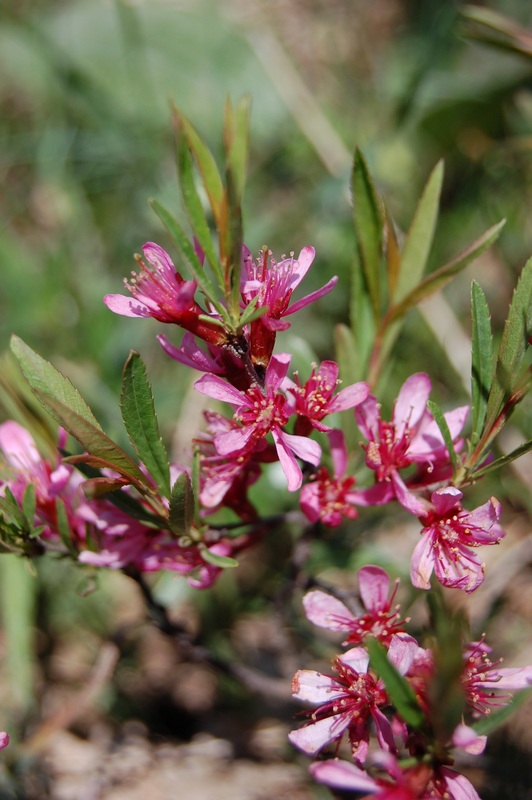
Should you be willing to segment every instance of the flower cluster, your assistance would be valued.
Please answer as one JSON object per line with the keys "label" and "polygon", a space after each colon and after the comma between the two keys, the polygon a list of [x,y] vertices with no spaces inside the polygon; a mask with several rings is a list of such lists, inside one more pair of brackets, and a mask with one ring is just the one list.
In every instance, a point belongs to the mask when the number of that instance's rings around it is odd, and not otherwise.
{"label": "flower cluster", "polygon": [[[458,677],[464,697],[464,715],[448,740],[441,741],[434,721],[439,709],[433,708],[431,686],[437,666],[432,651],[424,648],[403,629],[408,620],[400,620],[399,607],[394,605],[395,590],[388,599],[390,582],[387,573],[379,567],[367,566],[358,571],[362,613],[355,614],[341,601],[322,591],[315,590],[308,593],[303,600],[307,618],[319,626],[349,634],[344,644],[358,643],[332,660],[333,676],[312,670],[299,670],[293,678],[292,689],[295,698],[313,704],[308,721],[289,735],[290,741],[307,756],[316,757],[332,745],[336,757],[343,738],[348,741],[352,761],[335,758],[313,763],[310,770],[316,780],[336,788],[379,795],[384,798],[452,798],[456,800],[472,800],[478,796],[468,780],[451,768],[454,762],[453,751],[461,749],[474,756],[484,750],[486,737],[477,735],[467,722],[490,713],[491,709],[505,705],[510,699],[506,693],[532,686],[532,667],[504,668],[490,660],[490,649],[484,641],[469,643],[464,646],[462,672]],[[386,650],[388,661],[411,689],[421,716],[415,725],[406,723],[394,703],[393,692],[371,666],[369,654],[364,644],[368,636],[377,639]]]}

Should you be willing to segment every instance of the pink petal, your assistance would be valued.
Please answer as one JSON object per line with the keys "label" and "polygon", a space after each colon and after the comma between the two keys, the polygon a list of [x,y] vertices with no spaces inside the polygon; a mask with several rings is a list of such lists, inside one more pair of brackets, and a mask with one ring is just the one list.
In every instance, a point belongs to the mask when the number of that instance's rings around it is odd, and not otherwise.
{"label": "pink petal", "polygon": [[463,724],[459,724],[454,731],[452,738],[452,742],[455,747],[462,749],[473,755],[479,755],[484,751],[487,740],[487,736],[479,736],[474,729]]}
{"label": "pink petal", "polygon": [[[515,690],[520,690],[528,688],[532,685],[532,665],[519,668],[501,668],[489,671],[489,675],[492,680],[485,681],[476,681],[475,684],[482,687],[490,689]],[[494,683],[492,678],[496,675],[499,679]]]}
{"label": "pink petal", "polygon": [[296,491],[301,487],[302,481],[302,471],[286,439],[288,434],[283,433],[280,428],[273,428],[272,433],[278,457],[286,477],[289,491]]}
{"label": "pink petal", "polygon": [[351,408],[357,406],[366,400],[369,394],[369,386],[364,382],[359,382],[346,387],[337,394],[331,401],[329,405],[329,413],[333,413]]}
{"label": "pink petal", "polygon": [[448,791],[452,800],[481,800],[471,783],[465,777],[446,768],[441,768],[441,772],[446,782]]}
{"label": "pink petal", "polygon": [[292,744],[293,744],[309,756],[314,756],[327,744],[331,741],[339,737],[350,724],[353,716],[349,713],[344,713],[312,722],[311,723],[289,733],[288,737]]}
{"label": "pink petal", "polygon": [[394,406],[393,419],[397,439],[401,438],[406,427],[414,428],[420,420],[425,412],[431,389],[431,384],[429,376],[425,373],[416,373],[408,378],[401,388]]}
{"label": "pink petal", "polygon": [[220,434],[215,437],[214,443],[218,454],[224,456],[229,456],[239,452],[244,449],[253,435],[255,429],[251,426],[234,429],[225,433]]}
{"label": "pink petal", "polygon": [[287,433],[279,429],[279,435],[285,445],[298,457],[304,461],[316,466],[320,463],[322,451],[320,445],[315,441],[307,437]]}
{"label": "pink petal", "polygon": [[316,625],[334,631],[349,631],[356,618],[348,608],[339,600],[319,590],[314,590],[307,593],[303,599],[303,605],[307,619]]}
{"label": "pink petal", "polygon": [[309,521],[313,523],[318,521],[320,519],[322,511],[322,503],[320,497],[319,488],[316,482],[306,484],[301,488],[300,497],[300,505],[303,512]]}
{"label": "pink petal", "polygon": [[369,774],[350,762],[336,759],[326,761],[316,762],[310,765],[309,770],[312,776],[316,781],[335,788],[349,790],[359,792],[367,792],[374,793],[379,792],[380,786]]}
{"label": "pink petal", "polygon": [[378,437],[378,426],[381,418],[380,411],[380,407],[375,396],[369,395],[367,399],[355,409],[355,416],[357,424],[364,437],[369,441],[375,441]]}
{"label": "pink petal", "polygon": [[329,432],[328,435],[330,445],[334,474],[336,478],[343,476],[347,467],[347,451],[345,443],[345,439],[343,433],[340,429],[334,429]]}
{"label": "pink petal", "polygon": [[408,490],[402,479],[399,477],[398,473],[394,470],[391,475],[391,479],[397,499],[402,506],[411,513],[419,517],[423,517],[427,511],[427,506],[422,500]]}
{"label": "pink petal", "polygon": [[8,459],[14,465],[31,465],[40,464],[42,460],[34,440],[30,433],[22,426],[18,423],[12,420],[8,420],[0,425],[0,448]]}
{"label": "pink petal", "polygon": [[394,635],[391,640],[388,652],[388,659],[400,674],[404,675],[408,672],[418,652],[419,647],[415,639],[409,635],[404,633]]}
{"label": "pink petal", "polygon": [[431,496],[431,500],[438,515],[442,516],[446,514],[459,503],[463,496],[463,492],[452,486],[451,486],[435,491]]}
{"label": "pink petal", "polygon": [[194,388],[201,393],[219,401],[228,403],[236,407],[247,406],[248,402],[246,395],[229,384],[218,376],[207,374],[198,379],[194,384]]}
{"label": "pink petal", "polygon": [[345,688],[341,686],[332,678],[321,673],[311,670],[299,670],[294,677],[292,681],[292,695],[299,700],[319,704],[323,704],[345,695]]}
{"label": "pink petal", "polygon": [[366,673],[369,665],[369,653],[362,647],[353,647],[338,657],[343,663],[347,664],[357,672],[360,673]]}
{"label": "pink petal", "polygon": [[387,606],[390,579],[385,570],[377,566],[369,565],[360,569],[358,574],[359,588],[360,594],[365,608],[369,611],[378,611]]}
{"label": "pink petal", "polygon": [[432,532],[428,532],[423,534],[415,548],[412,555],[410,576],[413,585],[419,589],[430,589],[430,578],[434,569],[435,553],[433,542],[434,537]]}
{"label": "pink petal", "polygon": [[297,312],[308,305],[320,299],[331,291],[335,286],[338,281],[338,277],[334,276],[329,282],[319,289],[307,295],[290,306],[287,311],[285,311],[284,316],[286,316]]}
{"label": "pink petal", "polygon": [[272,393],[278,390],[282,382],[286,377],[290,363],[291,355],[286,353],[281,353],[271,357],[266,371],[265,380],[265,387]]}
{"label": "pink petal", "polygon": [[103,297],[104,302],[109,309],[115,313],[130,317],[146,317],[151,316],[151,311],[144,303],[140,303],[137,299],[117,294],[108,294]]}

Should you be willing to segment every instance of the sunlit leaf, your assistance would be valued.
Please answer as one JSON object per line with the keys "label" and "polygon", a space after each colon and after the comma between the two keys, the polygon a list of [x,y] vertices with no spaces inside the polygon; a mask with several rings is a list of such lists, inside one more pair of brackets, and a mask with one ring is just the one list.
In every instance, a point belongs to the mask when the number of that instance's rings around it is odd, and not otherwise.
{"label": "sunlit leaf", "polygon": [[458,467],[458,458],[447,422],[443,413],[437,404],[433,400],[427,401],[427,406],[433,417],[440,431],[451,460],[453,467],[453,471],[456,471]]}
{"label": "sunlit leaf", "polygon": [[[522,380],[521,372],[532,332],[532,259],[529,259],[522,272],[513,294],[498,353],[495,379],[492,385],[487,404],[486,421],[486,428],[490,428],[499,416],[517,384]],[[513,409],[509,408],[507,417]]]}
{"label": "sunlit leaf", "polygon": [[356,147],[353,165],[352,179],[353,210],[356,239],[360,262],[371,300],[374,315],[377,319],[380,315],[382,301],[382,290],[380,274],[383,232],[383,219],[380,201],[364,158],[360,150]]}
{"label": "sunlit leaf", "polygon": [[210,202],[211,208],[218,227],[220,227],[224,194],[223,184],[214,157],[193,126],[183,114],[174,106],[173,111],[177,126],[181,130],[194,157]]}
{"label": "sunlit leaf", "polygon": [[417,286],[424,273],[432,245],[438,215],[439,201],[443,179],[443,164],[441,160],[432,171],[419,202],[401,254],[400,269],[395,295],[396,301],[401,301],[413,288]]}
{"label": "sunlit leaf", "polygon": [[398,303],[393,305],[388,314],[388,321],[390,322],[401,317],[411,308],[443,287],[457,274],[473,261],[497,239],[504,224],[505,219],[489,229],[469,246],[455,259],[429,275],[423,280]]}
{"label": "sunlit leaf", "polygon": [[137,352],[131,351],[124,367],[122,381],[121,408],[123,420],[129,437],[137,452],[140,459],[154,480],[162,495],[166,497],[170,497],[170,477],[168,456],[160,435],[151,388],[144,363]]}
{"label": "sunlit leaf", "polygon": [[182,472],[177,479],[172,488],[170,500],[169,517],[170,527],[173,532],[179,536],[187,536],[194,521],[195,503],[194,493],[191,480],[189,476],[186,472]]}
{"label": "sunlit leaf", "polygon": [[476,444],[480,438],[486,415],[487,401],[491,386],[493,375],[493,347],[489,309],[483,291],[477,282],[473,280],[471,296],[472,322],[472,371],[471,378],[472,400],[472,443]]}

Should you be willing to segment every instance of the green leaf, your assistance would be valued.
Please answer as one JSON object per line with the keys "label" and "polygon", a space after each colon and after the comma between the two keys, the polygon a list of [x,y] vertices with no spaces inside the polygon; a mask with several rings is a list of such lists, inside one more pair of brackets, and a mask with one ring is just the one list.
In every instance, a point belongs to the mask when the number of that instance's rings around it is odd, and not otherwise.
{"label": "green leaf", "polygon": [[243,328],[247,324],[251,323],[265,314],[269,309],[268,305],[257,308],[257,306],[259,299],[259,295],[256,295],[244,310],[238,322],[239,328]]}
{"label": "green leaf", "polygon": [[[504,328],[498,354],[495,379],[492,385],[487,405],[486,420],[486,428],[492,426],[503,410],[514,389],[522,380],[521,371],[532,332],[532,259],[529,259],[522,272],[512,298],[508,315]],[[509,414],[514,409],[509,409]]]}
{"label": "green leaf", "polygon": [[458,468],[458,458],[447,422],[443,413],[438,405],[433,401],[429,400],[427,403],[427,407],[432,414],[441,434],[450,457],[454,473]]}
{"label": "green leaf", "polygon": [[352,185],[354,224],[360,263],[368,289],[374,316],[377,320],[380,316],[382,301],[381,293],[382,291],[380,274],[383,230],[383,220],[380,201],[364,158],[360,150],[356,147],[352,175]]}
{"label": "green leaf", "polygon": [[187,536],[189,533],[194,520],[195,504],[195,498],[191,480],[187,473],[183,472],[177,479],[173,486],[170,499],[169,516],[170,527],[173,532],[179,536]]}
{"label": "green leaf", "polygon": [[249,138],[250,96],[245,95],[238,103],[234,110],[228,99],[225,106],[224,137],[228,163],[234,182],[237,197],[241,201],[245,186],[249,148]]}
{"label": "green leaf", "polygon": [[214,246],[210,230],[205,215],[201,201],[196,189],[192,161],[185,137],[181,135],[178,140],[177,149],[177,158],[179,181],[185,209],[192,228],[199,244],[204,252],[207,259],[214,271],[219,282],[220,288],[223,289],[223,281],[222,274]]}
{"label": "green leaf", "polygon": [[22,509],[25,517],[31,527],[33,527],[33,522],[35,517],[36,505],[36,493],[35,484],[28,484],[24,492],[22,503]]}
{"label": "green leaf", "polygon": [[375,672],[383,681],[391,701],[403,721],[416,729],[422,728],[425,723],[425,715],[418,702],[414,690],[408,681],[397,671],[388,658],[387,651],[379,641],[372,637],[367,637],[365,643],[369,653],[371,666]]}
{"label": "green leaf", "polygon": [[177,126],[181,130],[194,157],[207,193],[217,227],[221,228],[224,197],[224,191],[222,181],[215,161],[210,151],[188,119],[174,106],[173,111]]}
{"label": "green leaf", "polygon": [[70,554],[77,560],[78,554],[72,538],[72,533],[68,518],[68,514],[66,506],[63,500],[59,497],[57,497],[55,502],[56,512],[56,525],[55,527],[63,544]]}
{"label": "green leaf", "polygon": [[400,268],[395,296],[400,301],[419,283],[425,270],[432,244],[438,216],[439,202],[444,173],[443,162],[439,161],[428,180],[418,205],[401,254]]}
{"label": "green leaf", "polygon": [[147,480],[134,461],[106,435],[90,409],[79,393],[67,378],[60,373],[55,367],[36,353],[15,335],[12,339],[12,349],[33,392],[48,411],[89,453],[105,460],[114,468],[129,476],[135,485],[146,486]]}
{"label": "green leaf", "polygon": [[532,693],[532,689],[526,689],[516,693],[509,702],[503,707],[493,712],[487,717],[483,718],[472,725],[473,728],[478,735],[488,735],[507,721],[526,701],[530,699]]}
{"label": "green leaf", "polygon": [[87,404],[68,378],[58,371],[55,367],[34,351],[21,339],[14,334],[11,339],[11,349],[18,361],[22,371],[31,388],[46,408],[46,403],[41,399],[52,395],[65,406],[69,408],[77,415],[82,418],[93,427],[102,431],[101,427]]}
{"label": "green leaf", "polygon": [[171,237],[184,260],[193,278],[200,287],[208,300],[216,309],[222,317],[227,317],[227,312],[217,299],[215,290],[210,280],[206,274],[196,253],[193,246],[177,221],[158,201],[152,199],[150,203],[153,209],[167,229]]}
{"label": "green leaf", "polygon": [[35,693],[35,670],[36,654],[35,629],[38,583],[30,571],[31,562],[18,556],[4,554],[0,559],[1,611],[5,645],[5,656],[8,675],[10,704],[12,709],[27,714],[33,705]]}
{"label": "green leaf", "polygon": [[506,220],[502,220],[497,225],[493,226],[464,250],[458,257],[426,277],[399,302],[391,307],[387,315],[388,323],[400,318],[410,309],[435,292],[441,289],[457,274],[473,261],[497,239]]}
{"label": "green leaf", "polygon": [[152,392],[145,366],[139,354],[132,350],[124,366],[122,381],[121,408],[123,421],[130,439],[140,459],[154,480],[162,495],[166,497],[170,497],[170,473],[167,453],[160,436]]}
{"label": "green leaf", "polygon": [[471,293],[472,333],[472,371],[471,378],[472,400],[472,432],[471,439],[473,446],[477,443],[481,435],[486,415],[487,402],[493,375],[493,346],[489,308],[482,290],[477,282],[473,280]]}
{"label": "green leaf", "polygon": [[22,534],[30,535],[32,527],[32,523],[26,517],[24,512],[16,500],[8,486],[6,485],[3,495],[0,495],[0,510],[16,527]]}
{"label": "green leaf", "polygon": [[203,560],[212,565],[223,569],[228,568],[233,568],[238,566],[238,561],[230,557],[216,554],[211,551],[204,545],[200,545],[201,556]]}
{"label": "green leaf", "polygon": [[474,472],[472,476],[475,480],[495,471],[528,453],[532,448],[532,438],[519,446],[511,452],[496,459],[484,467]]}

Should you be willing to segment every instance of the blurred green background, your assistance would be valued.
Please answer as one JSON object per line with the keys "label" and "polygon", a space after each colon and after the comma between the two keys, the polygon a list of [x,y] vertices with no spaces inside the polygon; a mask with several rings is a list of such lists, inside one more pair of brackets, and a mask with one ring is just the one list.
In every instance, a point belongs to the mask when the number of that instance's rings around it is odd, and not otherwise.
{"label": "blurred green background", "polygon": [[[172,251],[165,233],[146,202],[153,196],[179,214],[169,103],[172,99],[194,123],[215,153],[220,154],[224,98],[252,97],[252,150],[244,211],[245,241],[254,252],[266,243],[278,257],[312,243],[318,255],[305,287],[309,292],[337,273],[342,281],[338,289],[296,319],[282,346],[295,352],[295,364],[332,355],[334,324],[347,321],[347,283],[354,252],[348,179],[354,145],[361,147],[398,227],[406,229],[427,176],[437,160],[444,157],[446,168],[441,217],[430,265],[437,267],[504,216],[508,222],[497,244],[447,289],[444,299],[413,315],[400,339],[389,389],[389,401],[408,372],[430,368],[440,401],[465,402],[467,391],[470,280],[475,276],[486,291],[496,327],[502,323],[519,270],[532,251],[532,60],[471,40],[458,2],[401,0],[78,0],[24,0],[0,4],[0,350],[5,350],[14,331],[74,380],[110,433],[123,438],[117,401],[121,368],[130,348],[140,351],[149,368],[164,434],[178,454],[199,417],[188,393],[194,376],[164,356],[155,339],[162,326],[152,320],[131,320],[113,315],[102,303],[103,294],[121,291],[122,279],[134,267],[133,254],[151,239]],[[53,594],[53,570],[44,571],[42,592],[55,609],[41,627],[59,638],[84,613],[84,624],[99,634],[109,627],[105,594],[81,611]],[[532,6],[528,0],[499,0],[487,4],[532,29]],[[504,491],[530,508],[527,484],[507,477]],[[236,617],[246,602],[233,596],[226,599],[225,614]],[[531,435],[531,422],[524,415],[518,420],[522,433]],[[325,543],[318,555],[332,558]]]}

